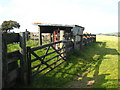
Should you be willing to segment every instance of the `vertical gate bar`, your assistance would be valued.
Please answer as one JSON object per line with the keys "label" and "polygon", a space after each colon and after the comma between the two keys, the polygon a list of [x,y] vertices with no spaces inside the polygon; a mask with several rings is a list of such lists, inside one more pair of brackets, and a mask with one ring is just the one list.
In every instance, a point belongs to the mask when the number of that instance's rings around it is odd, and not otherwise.
{"label": "vertical gate bar", "polygon": [[30,85],[32,80],[32,76],[31,63],[31,48],[29,47],[27,47],[27,73],[28,85]]}

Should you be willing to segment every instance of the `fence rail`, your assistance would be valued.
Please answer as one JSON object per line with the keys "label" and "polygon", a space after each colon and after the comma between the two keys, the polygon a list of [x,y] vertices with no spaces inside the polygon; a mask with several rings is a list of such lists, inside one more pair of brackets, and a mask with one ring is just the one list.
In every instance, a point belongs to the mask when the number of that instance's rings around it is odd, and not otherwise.
{"label": "fence rail", "polygon": [[96,35],[92,34],[83,34],[83,39],[82,46],[88,45],[93,42],[96,42]]}

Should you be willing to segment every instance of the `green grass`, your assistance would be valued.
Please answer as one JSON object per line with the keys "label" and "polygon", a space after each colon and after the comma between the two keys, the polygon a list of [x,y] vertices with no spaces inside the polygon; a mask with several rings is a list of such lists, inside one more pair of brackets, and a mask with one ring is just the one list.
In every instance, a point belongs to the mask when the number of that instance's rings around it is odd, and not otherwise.
{"label": "green grass", "polygon": [[[21,49],[20,48],[19,44],[14,44],[16,43],[12,44],[8,44],[7,47],[7,52],[11,52],[17,50]],[[39,46],[38,45],[38,41],[34,41],[30,40],[26,42],[26,46],[30,46],[31,48]]]}
{"label": "green grass", "polygon": [[[11,52],[17,50],[21,49],[20,48],[19,44],[8,44],[7,47],[8,48],[7,52]],[[32,48],[35,47],[39,46],[39,44],[38,40],[34,41],[32,40],[30,40],[26,42],[26,46],[28,46]],[[43,45],[51,42],[49,41],[43,40]]]}
{"label": "green grass", "polygon": [[[117,88],[118,86],[118,55],[120,52],[118,49],[118,37],[112,36],[97,35],[97,42],[83,48],[83,49],[73,52],[72,52],[68,55],[67,59],[69,62],[70,63],[66,63],[66,62],[61,65],[54,70],[50,72],[50,73],[38,80],[30,86],[26,86],[24,87],[39,88]],[[38,50],[37,54],[41,55],[45,52],[39,51]],[[33,65],[39,64],[39,62],[37,62]],[[28,45],[34,46],[36,45],[31,45],[31,43]]]}
{"label": "green grass", "polygon": [[67,59],[69,62],[69,64],[65,63],[48,74],[44,77],[34,83],[31,87],[38,88],[42,87],[45,88],[62,88],[60,87],[69,88],[117,88],[118,86],[118,52],[119,54],[118,47],[118,38],[113,36],[105,36],[97,35],[97,42],[85,47],[81,50],[79,50],[70,54],[69,54]]}
{"label": "green grass", "polygon": [[[73,81],[69,83],[64,87],[75,88],[90,88],[88,87],[95,88],[117,88],[118,86],[118,54],[119,53],[118,48],[118,38],[113,36],[109,36],[97,35],[97,42],[92,44],[89,46],[83,48],[82,53],[79,53],[79,51],[75,54],[73,56],[72,55],[70,60],[77,60],[76,62],[80,63],[83,59],[84,63],[82,64],[86,66],[83,67],[91,66],[88,68],[87,68],[85,72],[82,72],[82,77],[77,77],[76,80]],[[78,68],[81,66],[77,67]]]}

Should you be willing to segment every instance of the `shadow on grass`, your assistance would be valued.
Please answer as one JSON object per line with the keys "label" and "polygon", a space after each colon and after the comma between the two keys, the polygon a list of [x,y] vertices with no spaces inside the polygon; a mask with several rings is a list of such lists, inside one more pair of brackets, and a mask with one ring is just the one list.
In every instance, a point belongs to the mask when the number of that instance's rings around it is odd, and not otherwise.
{"label": "shadow on grass", "polygon": [[[103,83],[107,82],[107,80],[105,80],[105,76],[108,75],[110,75],[110,73],[106,74],[103,74],[99,75],[99,68],[103,59],[105,55],[116,55],[119,53],[114,49],[106,48],[106,42],[95,42],[97,43],[92,43],[91,45],[83,47],[82,49],[71,53],[68,55],[67,60],[69,60],[69,63],[64,63],[60,66],[58,67],[54,70],[34,83],[31,87],[40,88],[63,88],[61,87],[68,88],[88,88],[92,86],[93,86],[93,84],[100,87]],[[87,77],[88,73],[92,71],[93,69],[94,71],[93,77]],[[92,68],[92,70],[89,69]]]}

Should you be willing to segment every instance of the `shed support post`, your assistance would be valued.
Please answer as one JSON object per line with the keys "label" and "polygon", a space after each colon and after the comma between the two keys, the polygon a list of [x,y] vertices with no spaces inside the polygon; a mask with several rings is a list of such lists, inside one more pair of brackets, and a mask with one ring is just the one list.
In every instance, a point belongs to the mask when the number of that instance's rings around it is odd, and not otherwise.
{"label": "shed support post", "polygon": [[[64,40],[63,34],[64,36],[64,31],[62,30],[60,30],[60,41]],[[62,48],[63,44],[64,43],[60,43],[60,48]]]}
{"label": "shed support post", "polygon": [[42,44],[42,38],[41,27],[37,28],[39,29],[39,46],[43,45]]}
{"label": "shed support post", "polygon": [[50,33],[50,38],[51,44],[53,42],[52,37],[52,33]]}

